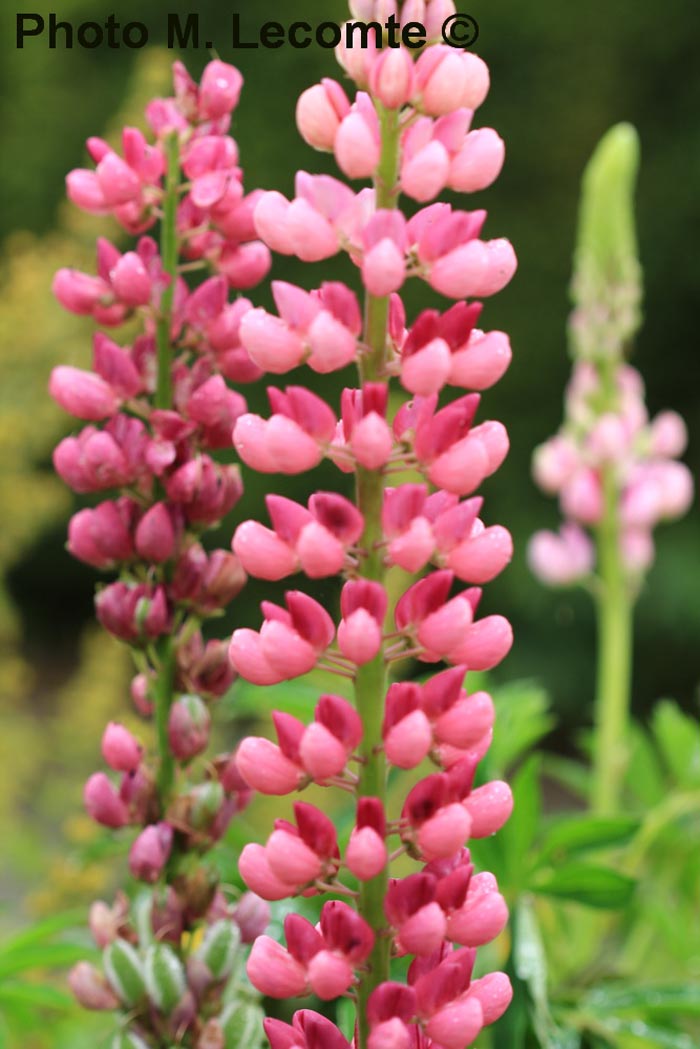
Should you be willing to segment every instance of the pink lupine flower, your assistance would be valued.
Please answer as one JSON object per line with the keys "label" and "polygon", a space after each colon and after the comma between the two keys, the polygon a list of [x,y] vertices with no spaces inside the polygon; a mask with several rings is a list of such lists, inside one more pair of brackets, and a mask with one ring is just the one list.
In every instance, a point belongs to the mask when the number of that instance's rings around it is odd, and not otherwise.
{"label": "pink lupine flower", "polygon": [[344,857],[345,865],[359,880],[364,881],[377,876],[388,864],[388,852],[385,840],[386,834],[386,819],[381,800],[370,797],[364,797],[358,800],[356,819]]}
{"label": "pink lupine flower", "polygon": [[338,630],[338,644],[343,655],[358,666],[368,662],[376,656],[380,648],[382,639],[382,629],[388,602],[386,592],[380,584],[362,580],[346,582],[341,595],[341,609],[342,617]]}
{"label": "pink lupine flower", "polygon": [[306,673],[314,667],[319,657],[332,641],[335,632],[331,618],[321,605],[300,592],[292,591],[286,594],[287,611],[267,601],[262,604],[265,621],[259,635],[246,628],[235,631],[231,640],[230,657],[235,669],[258,684],[271,684]]}
{"label": "pink lupine flower", "polygon": [[360,92],[356,101],[342,119],[335,134],[333,146],[335,157],[339,167],[348,178],[354,179],[371,177],[379,165],[381,145],[379,122],[374,106],[368,96]]}
{"label": "pink lupine flower", "polygon": [[332,152],[340,123],[350,110],[350,104],[341,86],[336,81],[324,77],[320,83],[302,92],[297,103],[296,112],[296,122],[300,133],[307,143],[316,149]]}
{"label": "pink lupine flower", "polygon": [[271,388],[267,391],[274,414],[266,421],[257,415],[245,414],[236,421],[233,437],[236,449],[246,465],[265,473],[280,472],[288,474],[300,473],[319,463],[334,434],[336,421],[332,412],[320,398],[301,387],[288,387],[285,392]]}
{"label": "pink lupine flower", "polygon": [[110,385],[97,375],[76,368],[65,366],[57,366],[52,372],[49,387],[51,395],[63,409],[78,418],[95,421],[109,417],[117,411],[118,401]]}
{"label": "pink lupine flower", "polygon": [[160,876],[169,856],[172,847],[173,831],[169,824],[162,822],[147,827],[141,832],[132,845],[129,855],[129,864],[131,872],[137,879],[148,882],[155,882]]}
{"label": "pink lupine flower", "polygon": [[593,570],[595,555],[593,544],[586,534],[580,527],[574,524],[563,525],[559,534],[551,532],[538,532],[531,538],[528,549],[528,559],[531,570],[544,582],[554,586],[568,585],[589,575]]}
{"label": "pink lupine flower", "polygon": [[114,770],[128,773],[134,771],[140,764],[143,753],[143,749],[135,737],[121,724],[111,721],[107,726],[102,738],[102,752],[106,762]]}
{"label": "pink lupine flower", "polygon": [[129,821],[129,813],[127,807],[120,797],[119,793],[104,773],[98,772],[89,777],[85,785],[83,798],[86,810],[95,821],[107,827],[118,828],[126,825]]}

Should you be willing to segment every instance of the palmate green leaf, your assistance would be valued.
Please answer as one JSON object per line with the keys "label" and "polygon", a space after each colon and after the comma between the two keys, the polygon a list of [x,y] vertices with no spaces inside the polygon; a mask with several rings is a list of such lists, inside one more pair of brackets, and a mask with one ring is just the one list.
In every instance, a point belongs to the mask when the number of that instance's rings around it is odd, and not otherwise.
{"label": "palmate green leaf", "polygon": [[667,798],[667,784],[657,752],[645,729],[636,723],[632,723],[629,730],[630,750],[630,757],[625,780],[626,788],[646,807],[652,807]]}
{"label": "palmate green leaf", "polygon": [[34,923],[0,943],[0,958],[25,946],[43,941],[69,929],[83,926],[85,919],[85,914],[83,910],[76,909],[56,915]]}
{"label": "palmate green leaf", "polygon": [[598,987],[588,993],[581,1004],[583,1010],[592,1014],[610,1013],[616,1015],[628,1011],[640,1012],[654,1019],[668,1018],[673,1019],[679,1016],[700,1016],[700,984],[680,984],[679,985],[629,986]]}
{"label": "palmate green leaf", "polygon": [[578,853],[623,844],[632,838],[640,826],[640,820],[631,816],[597,817],[585,815],[579,816],[573,815],[561,820],[548,830],[541,845],[541,853],[538,861],[539,865],[553,860],[559,862]]}
{"label": "palmate green leaf", "polygon": [[636,884],[635,880],[612,869],[585,863],[572,862],[550,873],[539,876],[530,884],[531,890],[540,894],[571,900],[587,906],[602,909],[621,909],[631,900]]}
{"label": "palmate green leaf", "polygon": [[585,802],[590,797],[591,771],[590,765],[583,764],[581,761],[545,751],[542,755],[542,770],[544,775],[558,784],[575,797]]}
{"label": "palmate green leaf", "polygon": [[533,753],[521,766],[511,782],[514,801],[514,810],[518,815],[507,822],[500,832],[500,846],[503,852],[509,877],[508,882],[510,889],[521,889],[531,862],[529,854],[535,839],[541,814],[540,761],[539,755]]}

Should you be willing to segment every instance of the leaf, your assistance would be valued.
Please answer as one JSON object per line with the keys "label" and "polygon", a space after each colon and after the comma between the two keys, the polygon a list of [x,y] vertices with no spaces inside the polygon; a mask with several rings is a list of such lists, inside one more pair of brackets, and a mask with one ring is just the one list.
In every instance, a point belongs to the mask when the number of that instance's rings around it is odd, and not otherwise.
{"label": "leaf", "polygon": [[496,709],[496,728],[493,742],[488,755],[490,775],[503,776],[513,764],[524,756],[554,725],[555,719],[549,711],[550,703],[548,695],[542,687],[531,681],[520,681],[497,689],[493,696]]}
{"label": "leaf", "polygon": [[302,720],[309,720],[320,696],[325,692],[346,696],[351,695],[350,688],[343,679],[322,671],[317,670],[289,682],[285,682],[271,686],[260,686],[254,685],[239,678],[218,706],[223,718],[239,718],[243,716],[260,718],[276,709],[283,710]]}
{"label": "leaf", "polygon": [[85,920],[85,914],[83,910],[75,910],[56,915],[35,923],[15,934],[6,940],[0,946],[0,957],[24,946],[40,942],[70,928],[83,925]]}
{"label": "leaf", "polygon": [[500,846],[505,856],[509,880],[509,888],[521,889],[530,865],[529,852],[534,842],[538,827],[541,810],[541,797],[539,777],[540,771],[540,755],[532,754],[521,766],[512,781],[512,786],[514,801],[514,815],[506,824],[500,834]]}
{"label": "leaf", "polygon": [[629,729],[630,757],[625,781],[627,789],[647,807],[655,806],[667,796],[667,789],[664,775],[657,752],[644,728],[632,722]]}
{"label": "leaf", "polygon": [[652,727],[654,736],[668,768],[678,783],[684,787],[697,786],[700,781],[700,728],[695,720],[684,714],[672,700],[664,700],[656,705],[652,719]]}
{"label": "leaf", "polygon": [[531,884],[530,888],[537,893],[575,901],[587,906],[603,909],[618,909],[624,907],[630,900],[634,892],[636,884],[635,880],[608,868],[581,863],[571,863],[556,870],[547,876],[540,877]]}
{"label": "leaf", "polygon": [[80,945],[58,943],[52,944],[31,945],[12,952],[4,957],[0,958],[0,979],[25,971],[35,969],[43,970],[53,968],[62,968],[84,959],[92,952]]}
{"label": "leaf", "polygon": [[640,1011],[654,1018],[661,1018],[667,1016],[674,1018],[679,1015],[700,1016],[700,985],[694,984],[629,987],[623,986],[599,987],[589,992],[582,1004],[582,1008],[598,1014],[604,1012],[618,1014],[627,1010]]}
{"label": "leaf", "polygon": [[347,998],[342,998],[338,1000],[336,1008],[336,1023],[339,1028],[348,1041],[352,1041],[354,1036],[356,1012],[355,1002]]}
{"label": "leaf", "polygon": [[551,753],[546,752],[542,755],[543,769],[543,774],[582,801],[586,801],[589,797],[591,777],[590,767],[576,760]]}
{"label": "leaf", "polygon": [[523,899],[518,906],[515,915],[513,958],[516,977],[527,985],[532,1001],[532,1021],[541,1049],[580,1049],[580,1038],[577,1032],[559,1027],[552,1018],[548,996],[546,956],[534,909],[528,899]]}
{"label": "leaf", "polygon": [[636,817],[626,816],[603,817],[583,815],[581,816],[568,816],[549,829],[544,838],[541,849],[540,863],[553,860],[562,860],[573,854],[625,843],[635,834],[641,823]]}
{"label": "leaf", "polygon": [[31,1005],[38,1008],[71,1009],[75,1006],[75,1001],[71,996],[50,985],[43,984],[4,982],[0,985],[0,1003],[10,1007],[14,1005]]}
{"label": "leaf", "polygon": [[596,1029],[602,1030],[609,1034],[614,1043],[624,1049],[698,1049],[695,1039],[684,1033],[661,1027],[649,1025],[639,1020],[621,1020],[610,1017],[603,1020],[596,1019],[595,1024]]}

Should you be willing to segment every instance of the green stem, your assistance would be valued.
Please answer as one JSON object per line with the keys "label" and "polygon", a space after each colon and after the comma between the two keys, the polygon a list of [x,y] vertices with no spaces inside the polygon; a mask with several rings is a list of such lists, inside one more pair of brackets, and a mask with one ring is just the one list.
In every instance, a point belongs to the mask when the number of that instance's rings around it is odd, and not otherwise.
{"label": "green stem", "polygon": [[[594,760],[591,804],[596,813],[614,814],[619,808],[621,791],[628,760],[628,725],[630,712],[631,690],[634,598],[622,559],[619,509],[620,493],[614,466],[607,466],[602,473],[604,512],[597,534],[599,589],[597,604],[598,636],[598,657],[595,711]],[[616,397],[612,373],[602,374],[612,408]]]}
{"label": "green stem", "polygon": [[[355,702],[363,724],[362,759],[358,795],[378,798],[385,805],[387,773],[384,754],[380,748],[387,674],[383,650],[376,658],[358,669],[355,680]],[[360,976],[357,1014],[360,1049],[366,1049],[369,1032],[367,1017],[367,1002],[372,991],[389,977],[391,942],[385,931],[384,901],[389,880],[386,868],[379,876],[361,884],[359,911],[375,932],[375,945],[368,962],[368,971]],[[356,485],[358,506],[364,516],[365,531],[360,544],[367,553],[359,569],[363,578],[383,583],[385,575],[383,555],[377,544],[382,537],[381,519],[384,485],[383,469],[374,471],[358,468]],[[367,295],[365,316],[365,341],[369,349],[359,368],[361,382],[386,381],[385,372],[389,309],[389,298]],[[399,129],[398,112],[380,110],[382,137],[382,152],[375,182],[377,209],[395,208],[399,153]]]}
{"label": "green stem", "polygon": [[174,782],[175,765],[168,737],[168,724],[170,709],[173,700],[175,668],[175,652],[173,639],[165,636],[160,643],[159,650],[161,660],[154,692],[154,711],[159,763],[156,783],[160,805],[161,814],[165,813]]}
{"label": "green stem", "polygon": [[[177,229],[177,210],[180,178],[179,161],[179,142],[177,134],[173,133],[166,139],[166,169],[160,247],[163,270],[171,278],[162,295],[157,323],[157,382],[155,404],[160,410],[172,407],[172,356],[171,331],[173,298],[177,276],[178,252]],[[174,694],[175,654],[173,638],[166,637],[159,644],[160,665],[154,690],[156,735],[159,758],[157,785],[161,813],[166,811],[174,780],[175,766],[168,738],[168,720]]]}
{"label": "green stem", "polygon": [[177,275],[178,252],[176,223],[180,174],[179,169],[179,137],[173,132],[166,140],[166,161],[165,192],[163,204],[163,217],[161,227],[160,247],[163,270],[170,278],[169,284],[163,292],[157,325],[157,385],[155,402],[158,409],[165,409],[172,406],[172,380],[171,376],[172,350],[170,334],[172,305]]}

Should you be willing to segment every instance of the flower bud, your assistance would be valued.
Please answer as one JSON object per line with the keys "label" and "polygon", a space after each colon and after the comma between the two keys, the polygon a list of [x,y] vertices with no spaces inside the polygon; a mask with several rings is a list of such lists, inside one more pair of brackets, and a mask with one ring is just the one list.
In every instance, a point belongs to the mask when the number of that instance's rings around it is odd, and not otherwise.
{"label": "flower bud", "polygon": [[149,998],[159,1011],[165,1015],[169,1015],[181,1000],[186,990],[185,975],[181,962],[172,948],[165,944],[154,944],[147,949],[144,964],[144,978]]}
{"label": "flower bud", "polygon": [[102,1011],[116,1009],[119,1005],[119,1000],[109,986],[104,978],[95,967],[85,960],[76,964],[68,975],[68,981],[70,988],[78,1002],[85,1009]]}
{"label": "flower bud", "polygon": [[106,948],[103,954],[103,964],[105,973],[110,985],[124,1005],[131,1007],[141,1000],[145,994],[145,986],[142,962],[134,947],[124,939],[117,939]]}
{"label": "flower bud", "polygon": [[102,738],[102,754],[108,765],[114,770],[128,773],[136,769],[141,762],[142,754],[142,748],[136,739],[123,725],[111,721],[107,726]]}
{"label": "flower bud", "polygon": [[164,822],[147,827],[141,832],[132,844],[129,854],[129,866],[134,878],[151,883],[156,882],[160,876],[169,857],[172,846],[173,831],[171,826]]}
{"label": "flower bud", "polygon": [[168,720],[168,738],[171,751],[179,761],[187,762],[205,750],[208,744],[211,725],[211,718],[208,708],[199,696],[187,695],[181,697],[171,705]]}
{"label": "flower bud", "polygon": [[98,772],[89,777],[85,785],[83,797],[86,810],[93,819],[104,826],[116,829],[125,825],[129,822],[129,815],[128,808],[121,799],[115,788],[104,773]]}
{"label": "flower bud", "polygon": [[241,935],[239,927],[233,920],[223,919],[216,922],[207,929],[202,944],[195,954],[208,968],[215,980],[222,980],[230,974],[234,966],[241,942]]}

